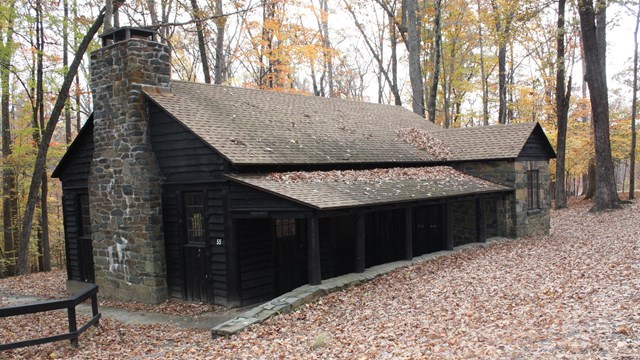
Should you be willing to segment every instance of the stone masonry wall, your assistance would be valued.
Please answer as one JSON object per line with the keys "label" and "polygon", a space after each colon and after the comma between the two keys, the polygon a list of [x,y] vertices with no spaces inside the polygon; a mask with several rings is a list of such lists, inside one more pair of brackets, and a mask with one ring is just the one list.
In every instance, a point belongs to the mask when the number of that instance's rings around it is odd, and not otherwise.
{"label": "stone masonry wall", "polygon": [[161,205],[161,175],[149,139],[146,100],[141,92],[143,87],[160,91],[168,91],[170,86],[170,51],[168,46],[144,39],[131,39],[105,46],[91,54],[91,87],[93,91],[94,115],[94,140],[95,146],[89,179],[90,215],[96,280],[102,297],[128,301],[132,300],[147,303],[158,303],[166,299],[167,293],[164,240],[163,235]]}
{"label": "stone masonry wall", "polygon": [[[452,202],[453,223],[453,227],[454,246],[459,246],[465,244],[472,243],[477,241],[476,226],[476,202],[475,198],[470,198]],[[496,216],[496,209],[497,203],[501,200],[499,196],[492,195],[485,198],[485,229],[487,238],[497,236],[498,234],[498,222]]]}
{"label": "stone masonry wall", "polygon": [[[496,236],[518,237],[532,235],[548,234],[550,226],[550,215],[549,176],[548,161],[505,161],[463,163],[455,165],[456,169],[474,176],[500,184],[515,187],[515,192],[501,197],[495,201],[495,212],[497,220]],[[527,196],[527,181],[526,170],[539,170],[540,197],[540,210],[528,211]],[[491,211],[487,202],[487,213]]]}

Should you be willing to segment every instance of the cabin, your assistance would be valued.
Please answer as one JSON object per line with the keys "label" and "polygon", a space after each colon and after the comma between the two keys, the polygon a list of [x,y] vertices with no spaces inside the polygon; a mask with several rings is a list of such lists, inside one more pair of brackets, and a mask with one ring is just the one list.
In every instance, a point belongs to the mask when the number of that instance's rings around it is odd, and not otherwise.
{"label": "cabin", "polygon": [[549,233],[549,159],[556,155],[539,123],[529,123],[443,130],[403,107],[171,80],[169,47],[156,41],[156,33],[147,29],[121,28],[102,35],[103,47],[91,54],[91,84],[94,102],[93,112],[52,175],[62,181],[65,240],[69,284],[88,282],[99,284],[101,297],[154,304],[172,298],[238,307],[267,300],[305,284],[318,285],[325,279],[349,273],[363,272],[366,268],[487,239],[494,236],[516,237]]}

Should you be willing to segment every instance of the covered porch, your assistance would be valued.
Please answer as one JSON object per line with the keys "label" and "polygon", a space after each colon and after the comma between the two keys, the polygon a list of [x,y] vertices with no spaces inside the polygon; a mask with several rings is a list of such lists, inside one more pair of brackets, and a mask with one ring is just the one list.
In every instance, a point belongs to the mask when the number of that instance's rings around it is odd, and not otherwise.
{"label": "covered porch", "polygon": [[[366,268],[442,250],[451,250],[457,245],[474,241],[483,243],[488,236],[495,235],[499,220],[497,208],[504,195],[512,189],[462,174],[454,184],[405,178],[389,179],[373,184],[366,181],[308,182],[279,182],[265,177],[239,176],[231,177],[236,183],[273,195],[302,208],[296,211],[272,205],[269,209],[231,209],[231,237],[228,244],[237,264],[230,277],[228,287],[230,298],[235,297],[238,305],[248,305],[273,298],[305,284],[319,285],[323,280],[350,273],[362,273]],[[460,212],[463,216],[456,216],[453,211]],[[447,175],[459,176],[458,172]]]}

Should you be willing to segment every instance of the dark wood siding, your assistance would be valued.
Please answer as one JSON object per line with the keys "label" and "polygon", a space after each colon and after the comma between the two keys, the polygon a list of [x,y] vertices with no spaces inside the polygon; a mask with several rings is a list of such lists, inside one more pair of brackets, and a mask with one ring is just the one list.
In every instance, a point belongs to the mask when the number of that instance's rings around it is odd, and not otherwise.
{"label": "dark wood siding", "polygon": [[350,273],[355,271],[355,258],[356,226],[355,216],[340,216],[320,219],[320,242],[321,264],[322,279],[326,279],[345,274]]}
{"label": "dark wood siding", "polygon": [[88,122],[86,126],[89,128],[83,130],[76,146],[75,149],[72,149],[73,153],[68,154],[63,169],[59,172],[59,177],[62,183],[63,188],[87,188],[87,184],[89,173],[91,166],[94,145],[93,140],[93,126],[92,122]]}
{"label": "dark wood siding", "polygon": [[236,219],[235,223],[238,242],[238,252],[240,272],[240,283],[241,301],[242,305],[252,304],[261,301],[271,299],[275,293],[275,280],[274,246],[272,226],[272,219]]}
{"label": "dark wood siding", "polygon": [[78,246],[78,238],[79,232],[77,210],[77,192],[66,190],[63,194],[62,200],[65,244],[68,280],[74,280],[81,281]]}
{"label": "dark wood siding", "polygon": [[365,235],[366,267],[369,267],[389,262],[401,260],[403,255],[403,242],[405,230],[404,223],[404,215],[403,210],[388,210],[375,212],[366,214],[365,219],[366,226]]}
{"label": "dark wood siding", "polygon": [[164,188],[162,200],[163,212],[163,223],[165,246],[166,257],[167,279],[169,291],[171,296],[179,298],[183,297],[182,289],[184,285],[184,279],[182,269],[182,237],[179,225],[178,193],[175,189],[169,188]]}
{"label": "dark wood siding", "polygon": [[224,244],[226,244],[224,211],[223,192],[219,186],[218,188],[210,189],[207,193],[207,232],[210,251],[211,268],[210,270],[213,283],[213,288],[214,302],[220,304],[226,304],[227,294],[227,280],[226,257]]}
{"label": "dark wood siding", "polygon": [[518,157],[519,160],[548,160],[549,156],[546,148],[543,143],[543,141],[534,131],[525,144]]}
{"label": "dark wood siding", "polygon": [[239,184],[233,182],[229,182],[230,190],[230,210],[235,211],[245,211],[249,212],[254,211],[289,211],[298,213],[298,216],[302,216],[302,211],[307,210],[304,206],[277,196],[254,189],[250,187]]}
{"label": "dark wood siding", "polygon": [[222,191],[223,184],[197,185],[171,185],[163,187],[163,215],[168,285],[171,296],[180,298],[184,297],[185,283],[184,231],[181,220],[183,216],[181,209],[181,194],[185,191],[202,191],[206,199],[205,213],[207,230],[205,247],[209,265],[207,269],[209,282],[213,292],[214,302],[225,305],[227,295],[226,288],[227,277],[226,268],[225,243],[226,243]]}
{"label": "dark wood siding", "polygon": [[225,165],[224,158],[174,119],[154,105],[150,105],[150,125],[151,143],[162,174],[167,182],[171,183],[224,180],[223,172]]}

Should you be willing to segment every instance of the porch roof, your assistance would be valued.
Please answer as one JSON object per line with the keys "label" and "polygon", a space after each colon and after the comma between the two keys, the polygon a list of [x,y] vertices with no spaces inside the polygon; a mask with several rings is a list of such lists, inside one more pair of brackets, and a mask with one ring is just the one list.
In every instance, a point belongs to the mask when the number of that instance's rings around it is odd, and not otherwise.
{"label": "porch roof", "polygon": [[446,166],[402,168],[359,170],[273,173],[260,175],[232,174],[227,175],[231,180],[319,210],[325,210],[427,200],[466,195],[512,191],[514,189],[468,175]]}

